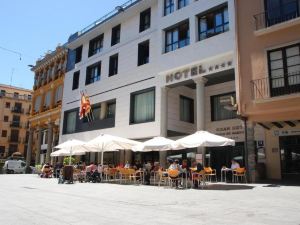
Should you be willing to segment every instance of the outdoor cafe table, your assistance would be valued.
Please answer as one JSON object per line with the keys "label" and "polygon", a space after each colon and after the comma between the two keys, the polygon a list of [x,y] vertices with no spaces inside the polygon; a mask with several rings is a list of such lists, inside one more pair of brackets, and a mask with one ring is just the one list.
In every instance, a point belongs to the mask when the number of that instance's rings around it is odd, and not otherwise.
{"label": "outdoor cafe table", "polygon": [[[232,173],[232,181],[233,183],[233,173],[232,172],[234,171],[230,168],[222,168],[221,171],[221,182],[224,182],[226,183],[227,182],[227,178],[225,177],[227,177],[227,173],[228,171]],[[223,180],[223,173],[224,175],[224,181]]]}

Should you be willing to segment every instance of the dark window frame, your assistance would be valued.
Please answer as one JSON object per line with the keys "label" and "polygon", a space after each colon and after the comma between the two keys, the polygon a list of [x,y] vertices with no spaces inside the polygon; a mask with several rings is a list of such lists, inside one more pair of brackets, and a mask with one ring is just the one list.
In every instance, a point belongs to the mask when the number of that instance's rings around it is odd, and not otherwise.
{"label": "dark window frame", "polygon": [[[149,8],[140,13],[140,19],[139,32],[142,32],[150,28],[151,26],[151,8]],[[149,20],[147,24],[146,18],[149,17]]]}
{"label": "dark window frame", "polygon": [[234,95],[235,97],[235,101],[236,99],[236,92],[226,92],[228,93],[217,94],[219,95],[214,95],[210,96],[210,100],[211,112],[211,122],[222,121],[226,120],[235,119],[237,118],[237,114],[236,112],[235,117],[231,118],[223,119],[216,119],[214,115],[215,111],[213,101],[214,103],[214,98],[219,97],[230,95]]}
{"label": "dark window frame", "polygon": [[80,73],[80,70],[79,70],[75,72],[74,71],[73,75],[72,90],[75,90],[79,88]]}
{"label": "dark window frame", "polygon": [[[171,52],[177,49],[185,47],[190,45],[190,27],[188,19],[183,21],[169,28],[165,29],[165,53]],[[184,26],[187,26],[188,29],[184,30],[187,32],[185,33],[186,37],[185,38],[181,38],[179,37],[183,34],[180,31],[181,28],[182,30]],[[171,43],[168,43],[168,34],[170,34],[171,32]],[[177,32],[177,41],[174,40],[174,34],[176,34]]]}
{"label": "dark window frame", "polygon": [[10,102],[6,102],[5,104],[5,108],[10,108],[11,106]]}
{"label": "dark window frame", "polygon": [[164,16],[166,16],[174,12],[175,10],[175,3],[174,1],[176,0],[164,0]]}
{"label": "dark window frame", "polygon": [[90,57],[102,51],[103,49],[104,34],[102,34],[100,35],[95,38],[91,40],[90,39],[89,46],[89,50],[88,57]]}
{"label": "dark window frame", "polygon": [[177,8],[180,9],[186,7],[188,4],[189,6],[189,0],[177,0]]}
{"label": "dark window frame", "polygon": [[4,116],[4,122],[8,122],[9,120],[9,116],[5,115]]}
{"label": "dark window frame", "polygon": [[1,135],[1,137],[7,137],[7,130],[2,130]]}
{"label": "dark window frame", "polygon": [[[141,66],[149,63],[150,59],[150,40],[145,40],[147,41],[144,41],[138,44],[138,66]],[[147,47],[149,49],[144,49]]]}
{"label": "dark window frame", "polygon": [[[179,112],[180,116],[178,117],[180,118],[180,122],[181,121],[194,124],[195,120],[195,111],[194,113],[195,109],[195,102],[193,98],[188,97],[181,95],[179,97],[180,114]],[[182,100],[188,100],[190,105],[189,108],[190,106],[190,111],[192,112],[190,117],[188,121],[186,120],[184,120],[182,113]]]}
{"label": "dark window frame", "polygon": [[[226,32],[229,31],[229,15],[228,16],[228,20],[226,23],[224,13],[225,9],[227,9],[227,13],[229,14],[227,2],[211,9],[198,15],[198,40],[201,41],[209,38]],[[205,31],[201,31],[201,21],[204,17],[208,18],[206,17],[210,16],[214,19],[213,23],[214,23],[212,28],[208,29],[207,27]],[[215,16],[220,13],[222,14],[222,24],[218,25],[219,26],[216,25]],[[221,31],[218,31],[219,28],[221,28]],[[208,24],[207,20],[206,19],[206,24]],[[208,21],[211,22],[213,21]],[[212,31],[213,29],[213,33]]]}
{"label": "dark window frame", "polygon": [[121,24],[118,25],[112,28],[111,41],[111,46],[113,46],[119,43],[120,43],[121,33]]}
{"label": "dark window frame", "polygon": [[[85,85],[89,85],[94,83],[100,80],[101,78],[101,61],[98,62],[91,65],[86,68],[86,78]],[[91,76],[92,74],[92,70],[96,67],[98,67],[98,71],[99,71],[97,75],[93,74],[93,76]]]}
{"label": "dark window frame", "polygon": [[119,54],[117,53],[118,54],[111,55],[109,58],[109,75],[108,73],[109,77],[110,77],[118,74],[119,64],[118,66],[119,62]]}
{"label": "dark window frame", "polygon": [[[107,105],[107,109],[105,117],[108,118],[115,118],[116,110],[116,101],[110,101],[112,102],[108,102]],[[109,111],[109,109],[111,105],[115,105],[114,114],[110,114]],[[114,116],[111,116],[112,115]]]}
{"label": "dark window frame", "polygon": [[[141,90],[130,93],[130,110],[129,121],[129,125],[132,125],[146,123],[153,122],[155,121],[156,105],[156,89],[155,87],[152,87],[148,88]],[[134,97],[137,95],[149,92],[151,91],[154,91],[154,111],[153,118],[151,120],[140,122],[134,122]]]}
{"label": "dark window frame", "polygon": [[80,46],[75,49],[75,64],[77,64],[77,63],[81,62],[82,58],[82,50],[83,46],[82,45]]}
{"label": "dark window frame", "polygon": [[[300,71],[295,72],[297,73],[290,74],[288,73],[288,69],[287,60],[298,55],[288,56],[286,54],[286,50],[293,47],[298,47],[300,53],[300,43],[296,43],[296,44],[289,45],[282,47],[274,49],[269,50],[267,51],[268,71],[269,84],[271,97],[279,96],[287,94],[295,93],[300,91],[300,86],[299,84],[291,85],[289,83],[289,78],[293,77],[300,76]],[[281,51],[282,55],[282,59],[272,60],[275,61],[282,60],[283,67],[281,68],[273,69],[275,70],[279,69],[283,69],[283,77],[277,77],[273,80],[280,79],[284,79],[284,83],[283,81],[284,86],[279,88],[273,87],[272,81],[273,81],[271,74],[271,62],[270,55],[272,52],[276,52],[277,51]],[[293,88],[295,92],[293,92],[289,93],[291,88]],[[296,65],[291,65],[294,66],[299,66],[300,64],[294,64]],[[275,90],[278,89],[278,91]]]}

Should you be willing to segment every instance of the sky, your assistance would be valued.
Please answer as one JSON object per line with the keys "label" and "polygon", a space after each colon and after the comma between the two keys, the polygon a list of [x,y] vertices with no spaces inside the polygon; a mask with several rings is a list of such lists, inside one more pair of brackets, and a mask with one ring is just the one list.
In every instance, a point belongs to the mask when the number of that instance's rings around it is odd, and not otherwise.
{"label": "sky", "polygon": [[[0,0],[0,83],[30,89],[32,90],[34,74],[27,65],[35,65],[36,60],[45,54],[49,50],[55,50],[57,45],[66,43],[70,35],[82,29],[101,17],[113,10],[117,6],[126,2],[128,0]],[[19,52],[14,53],[10,51]]]}

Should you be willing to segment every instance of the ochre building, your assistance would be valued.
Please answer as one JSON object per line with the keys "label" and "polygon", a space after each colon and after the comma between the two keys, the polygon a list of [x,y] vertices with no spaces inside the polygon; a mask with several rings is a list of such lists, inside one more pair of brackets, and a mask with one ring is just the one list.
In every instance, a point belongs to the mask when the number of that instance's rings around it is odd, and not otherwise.
{"label": "ochre building", "polygon": [[[250,154],[250,162],[265,163],[266,177],[270,179],[299,180],[300,174],[300,16],[300,0],[295,0],[287,1],[255,0],[249,1],[243,0],[241,1],[236,1],[238,45],[238,61],[239,75],[237,96],[239,100],[239,110],[243,118],[248,121],[249,128],[255,124],[257,124],[264,128],[265,134],[265,141],[256,144],[258,151],[255,158]],[[251,138],[251,129],[249,129],[250,133],[247,135]],[[259,169],[258,165],[255,169]]]}
{"label": "ochre building", "polygon": [[28,145],[30,149],[35,153],[35,163],[38,164],[52,161],[51,160],[50,155],[54,146],[58,143],[61,108],[63,89],[64,78],[66,65],[66,57],[67,49],[59,45],[54,52],[49,53],[43,58],[37,61],[35,66],[31,69],[35,74],[34,78],[33,95],[33,105],[30,118],[29,117],[30,127],[30,133]]}
{"label": "ochre building", "polygon": [[28,118],[30,114],[31,108],[32,91],[25,89],[8,85],[0,84],[0,148],[0,158],[5,159],[10,156],[15,152],[20,152],[25,158],[26,156],[28,136]]}

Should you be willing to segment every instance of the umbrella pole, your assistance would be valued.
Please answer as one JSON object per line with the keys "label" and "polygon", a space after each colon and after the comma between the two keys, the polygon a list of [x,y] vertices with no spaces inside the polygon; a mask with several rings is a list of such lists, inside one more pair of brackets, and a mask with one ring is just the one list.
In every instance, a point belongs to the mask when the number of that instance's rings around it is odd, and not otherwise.
{"label": "umbrella pole", "polygon": [[104,151],[104,143],[102,143],[102,147],[101,156],[101,165],[103,165]]}
{"label": "umbrella pole", "polygon": [[69,159],[69,165],[71,165],[71,160],[72,150],[72,146],[71,149]]}

